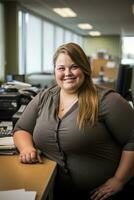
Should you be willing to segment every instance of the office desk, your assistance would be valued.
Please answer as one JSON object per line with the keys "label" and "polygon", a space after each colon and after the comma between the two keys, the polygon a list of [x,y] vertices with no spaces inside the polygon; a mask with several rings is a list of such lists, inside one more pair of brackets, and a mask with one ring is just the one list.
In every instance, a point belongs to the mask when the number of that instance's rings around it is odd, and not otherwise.
{"label": "office desk", "polygon": [[115,83],[116,85],[115,80],[110,81],[106,80],[105,81],[105,76],[104,78],[104,82],[100,82],[99,79],[100,78],[92,78],[92,79],[94,83],[95,84],[101,86],[107,87],[113,89],[115,89]]}
{"label": "office desk", "polygon": [[36,200],[47,199],[49,199],[49,192],[50,192],[52,188],[53,182],[56,172],[56,163],[53,161],[44,158],[44,163],[42,164],[23,164],[19,162],[18,157],[18,156],[14,155],[16,156],[0,156],[0,190],[4,190],[19,189],[24,188],[28,191],[36,191],[37,195]]}

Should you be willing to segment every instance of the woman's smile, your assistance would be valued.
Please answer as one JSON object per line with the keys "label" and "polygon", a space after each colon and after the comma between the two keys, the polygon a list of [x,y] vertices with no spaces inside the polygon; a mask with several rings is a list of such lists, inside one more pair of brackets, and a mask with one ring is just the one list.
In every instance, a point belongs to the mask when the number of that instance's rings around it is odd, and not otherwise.
{"label": "woman's smile", "polygon": [[56,80],[58,84],[61,88],[67,92],[76,92],[83,83],[85,78],[84,74],[80,67],[75,64],[68,54],[64,53],[61,53],[58,57],[56,62],[55,73]]}

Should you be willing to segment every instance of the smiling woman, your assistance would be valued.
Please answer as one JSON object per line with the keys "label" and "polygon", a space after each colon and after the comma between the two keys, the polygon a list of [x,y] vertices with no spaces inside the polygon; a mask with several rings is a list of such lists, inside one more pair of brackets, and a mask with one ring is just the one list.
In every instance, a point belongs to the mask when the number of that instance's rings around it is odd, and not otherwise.
{"label": "smiling woman", "polygon": [[[79,113],[78,117],[79,127],[83,127],[86,120],[91,119],[91,123],[94,124],[96,119],[97,115],[92,113],[97,113],[98,100],[97,99],[97,92],[91,78],[91,68],[86,55],[79,45],[78,45],[74,43],[69,43],[65,45],[61,45],[57,50],[54,56],[54,60],[55,74],[56,80],[61,89],[60,94],[60,102],[64,101],[67,105],[69,100],[70,104],[71,103],[74,96],[74,95],[78,97],[79,95]],[[90,93],[86,91],[90,89]],[[94,103],[93,104],[92,98],[94,99]],[[86,102],[83,104],[85,98]],[[85,91],[85,92],[83,92],[83,87]]]}
{"label": "smiling woman", "polygon": [[86,55],[80,46],[74,43],[67,43],[58,48],[54,56],[54,66],[57,85],[49,88],[38,93],[28,105],[18,121],[14,129],[14,141],[20,153],[20,161],[23,163],[33,163],[42,162],[38,153],[38,148],[43,155],[57,162],[58,166],[57,171],[54,188],[54,200],[102,200],[106,199],[115,200],[124,200],[128,199],[128,194],[132,193],[132,199],[134,199],[134,190],[130,187],[129,182],[134,175],[134,111],[125,99],[111,89],[99,87],[94,84],[91,77],[91,68]]}
{"label": "smiling woman", "polygon": [[61,52],[57,58],[55,65],[55,74],[56,80],[58,84],[62,89],[66,94],[66,89],[67,91],[67,93],[75,93],[83,83],[84,79],[84,74],[80,67],[75,64],[70,57],[66,52]]}

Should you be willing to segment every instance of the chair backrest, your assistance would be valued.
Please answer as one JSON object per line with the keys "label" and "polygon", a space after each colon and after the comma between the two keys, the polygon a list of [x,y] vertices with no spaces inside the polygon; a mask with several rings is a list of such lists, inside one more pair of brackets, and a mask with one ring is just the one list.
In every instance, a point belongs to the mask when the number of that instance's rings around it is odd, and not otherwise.
{"label": "chair backrest", "polygon": [[130,92],[132,79],[132,67],[129,66],[131,65],[120,65],[117,78],[116,87],[116,91],[121,94],[124,98],[126,98],[129,92]]}

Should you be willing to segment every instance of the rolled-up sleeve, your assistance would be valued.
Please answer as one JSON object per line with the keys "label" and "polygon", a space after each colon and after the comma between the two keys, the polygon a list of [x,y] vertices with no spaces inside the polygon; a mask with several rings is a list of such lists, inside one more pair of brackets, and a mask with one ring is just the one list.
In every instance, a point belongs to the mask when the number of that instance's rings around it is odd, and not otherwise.
{"label": "rolled-up sleeve", "polygon": [[111,135],[118,143],[122,145],[124,150],[130,150],[134,151],[134,111],[133,109],[125,99],[121,97],[118,93],[114,92],[111,92],[104,96],[100,106],[101,108],[101,114],[103,118],[105,124]]}

